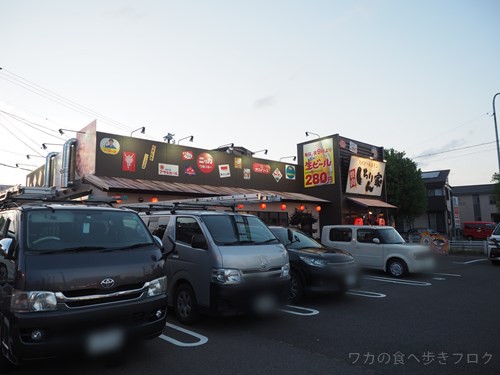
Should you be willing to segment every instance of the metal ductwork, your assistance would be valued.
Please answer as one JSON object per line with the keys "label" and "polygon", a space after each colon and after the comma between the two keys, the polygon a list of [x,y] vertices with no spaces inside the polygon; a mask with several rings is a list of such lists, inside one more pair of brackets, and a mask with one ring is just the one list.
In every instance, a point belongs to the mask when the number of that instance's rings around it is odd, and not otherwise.
{"label": "metal ductwork", "polygon": [[55,166],[52,159],[53,159],[59,154],[56,152],[50,152],[46,157],[45,168],[44,183],[44,187],[51,187],[51,183],[52,179],[53,179]]}
{"label": "metal ductwork", "polygon": [[63,150],[62,162],[61,177],[61,188],[66,188],[72,186],[74,182],[75,172],[75,152],[77,143],[77,139],[71,138],[64,143]]}

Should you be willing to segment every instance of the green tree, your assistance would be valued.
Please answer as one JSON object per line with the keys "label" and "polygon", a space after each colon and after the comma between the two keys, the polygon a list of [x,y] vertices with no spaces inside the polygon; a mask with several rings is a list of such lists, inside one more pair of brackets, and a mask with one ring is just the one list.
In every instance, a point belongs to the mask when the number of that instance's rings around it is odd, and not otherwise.
{"label": "green tree", "polygon": [[426,212],[427,208],[427,198],[426,189],[421,177],[421,170],[417,167],[416,163],[409,158],[405,156],[405,152],[400,152],[391,148],[385,151],[386,165],[386,179],[387,199],[389,203],[398,207],[395,214],[396,227],[401,230],[404,228],[404,222],[411,226],[416,218]]}
{"label": "green tree", "polygon": [[493,191],[493,195],[495,199],[496,203],[497,210],[500,210],[500,174],[498,173],[494,173],[494,174],[492,177],[492,182],[494,182],[495,183]]}

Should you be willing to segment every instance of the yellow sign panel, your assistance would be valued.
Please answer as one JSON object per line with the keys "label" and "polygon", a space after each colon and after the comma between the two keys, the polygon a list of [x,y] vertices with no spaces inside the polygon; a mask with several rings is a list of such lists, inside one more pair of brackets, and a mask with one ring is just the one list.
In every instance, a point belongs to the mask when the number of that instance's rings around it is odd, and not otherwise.
{"label": "yellow sign panel", "polygon": [[303,146],[304,158],[304,186],[307,188],[323,185],[335,184],[334,171],[334,165],[333,142],[333,138],[329,138],[306,144]]}

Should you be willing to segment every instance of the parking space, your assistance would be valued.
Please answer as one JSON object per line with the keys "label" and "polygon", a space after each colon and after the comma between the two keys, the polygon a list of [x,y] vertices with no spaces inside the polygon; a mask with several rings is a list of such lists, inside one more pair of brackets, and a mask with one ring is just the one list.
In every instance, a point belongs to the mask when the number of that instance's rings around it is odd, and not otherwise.
{"label": "parking space", "polygon": [[[402,280],[392,278],[381,272],[369,272],[364,275],[361,287],[341,297],[326,295],[307,296],[299,306],[285,306],[277,316],[265,318],[249,316],[228,317],[205,317],[196,326],[181,326],[171,315],[162,336],[149,342],[131,356],[127,365],[119,368],[103,368],[87,363],[83,364],[76,373],[86,373],[90,371],[113,374],[155,374],[159,373],[192,374],[248,374],[252,373],[309,374],[341,373],[350,374],[411,374],[425,372],[431,374],[500,374],[500,351],[498,345],[498,312],[500,308],[498,293],[500,286],[500,268],[477,257],[448,256],[440,259],[437,270],[433,273],[412,275]],[[17,373],[33,373],[38,366],[27,366]]]}

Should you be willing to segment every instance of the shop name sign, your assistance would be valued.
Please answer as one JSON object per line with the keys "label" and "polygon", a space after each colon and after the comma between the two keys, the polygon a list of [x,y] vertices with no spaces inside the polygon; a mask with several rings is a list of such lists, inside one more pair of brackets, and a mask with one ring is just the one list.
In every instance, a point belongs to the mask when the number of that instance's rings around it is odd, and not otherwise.
{"label": "shop name sign", "polygon": [[304,145],[303,149],[304,155],[304,186],[307,188],[323,185],[335,184],[334,171],[334,165],[333,142],[333,138],[330,138],[310,143]]}
{"label": "shop name sign", "polygon": [[355,194],[359,194],[377,196],[381,196],[384,178],[385,168],[385,163],[365,158],[355,156],[351,156],[347,182],[346,193]]}
{"label": "shop name sign", "polygon": [[179,166],[170,164],[159,163],[158,166],[158,174],[160,175],[169,176],[173,176],[178,177],[179,175]]}

